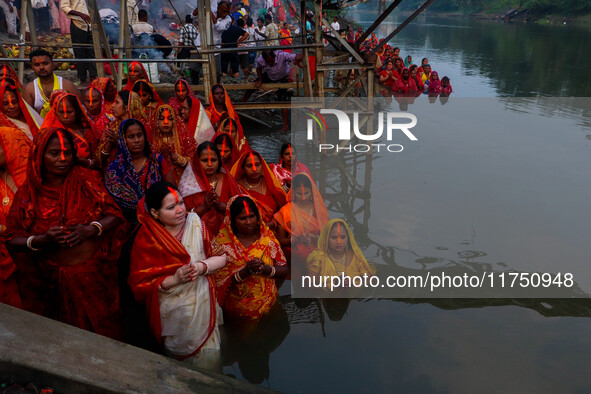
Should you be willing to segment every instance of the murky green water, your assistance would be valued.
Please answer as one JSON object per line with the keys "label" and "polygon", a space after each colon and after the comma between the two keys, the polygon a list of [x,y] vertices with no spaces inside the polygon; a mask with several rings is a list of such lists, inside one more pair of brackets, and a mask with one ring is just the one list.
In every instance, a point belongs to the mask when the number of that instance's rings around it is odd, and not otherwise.
{"label": "murky green water", "polygon": [[[546,27],[426,17],[408,28],[395,39],[403,55],[411,53],[416,62],[427,56],[436,71],[451,78],[455,91],[447,105],[419,103],[414,109],[430,105],[441,121],[419,137],[419,143],[397,157],[395,163],[379,157],[372,163],[371,198],[357,193],[342,169],[356,170],[355,179],[364,180],[365,163],[352,157],[328,163],[325,176],[329,210],[333,217],[345,217],[355,230],[361,246],[374,262],[405,266],[446,264],[483,265],[505,264],[518,270],[540,263],[540,271],[558,266],[575,267],[583,274],[591,256],[587,240],[590,227],[588,171],[591,166],[591,115],[577,101],[567,102],[558,111],[543,104],[524,100],[505,104],[511,113],[545,113],[550,123],[565,120],[570,126],[540,131],[503,128],[487,132],[476,125],[473,134],[465,127],[449,130],[455,119],[447,116],[462,103],[460,97],[531,96],[591,96],[591,83],[584,76],[591,59],[589,32],[567,26]],[[589,392],[591,388],[586,367],[591,355],[591,302],[584,300],[478,299],[321,301],[289,298],[289,282],[281,287],[283,310],[272,315],[255,338],[232,344],[223,372],[273,389],[288,392]],[[254,149],[259,149],[270,162],[275,160],[284,135],[252,132],[248,136]],[[468,109],[464,124],[487,118]],[[383,36],[396,25],[383,25]],[[311,167],[318,166],[309,155]]]}

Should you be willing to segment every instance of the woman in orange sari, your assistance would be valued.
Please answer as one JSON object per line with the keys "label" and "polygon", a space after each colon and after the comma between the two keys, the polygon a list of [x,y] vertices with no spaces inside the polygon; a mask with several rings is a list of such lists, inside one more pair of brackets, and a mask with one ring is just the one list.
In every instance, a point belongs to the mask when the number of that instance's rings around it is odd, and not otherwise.
{"label": "woman in orange sari", "polygon": [[181,119],[186,130],[192,135],[198,144],[206,141],[210,141],[214,135],[215,131],[207,114],[202,104],[196,97],[191,97],[180,103],[178,115]]}
{"label": "woman in orange sari", "polygon": [[27,182],[17,191],[2,237],[18,268],[18,279],[24,309],[115,339],[120,337],[120,319],[119,296],[116,275],[116,264],[122,244],[123,220],[121,212],[102,185],[96,182],[93,172],[77,165],[76,144],[71,133],[65,129],[41,129],[34,141],[27,167]]}
{"label": "woman in orange sari", "polygon": [[145,304],[152,332],[167,354],[181,360],[187,360],[199,367],[221,370],[219,325],[222,321],[221,310],[216,301],[215,284],[212,274],[226,264],[226,256],[197,214],[187,213],[182,197],[173,185],[165,182],[158,182],[150,187],[138,205],[137,214],[141,225],[132,249],[130,275],[128,281],[138,302]]}
{"label": "woman in orange sari", "polygon": [[98,88],[103,94],[105,108],[106,114],[112,114],[111,109],[116,99],[117,94],[117,90],[115,82],[111,78],[107,77],[100,77],[95,79],[90,83],[89,87]]}
{"label": "woman in orange sari", "polygon": [[254,150],[243,154],[241,158],[237,161],[232,169],[231,174],[241,187],[242,190],[253,198],[261,208],[261,216],[267,225],[274,229],[276,226],[273,220],[274,214],[282,207],[286,204],[286,195],[278,180],[277,180],[260,154]]}
{"label": "woman in orange sari", "polygon": [[276,280],[284,278],[288,272],[287,263],[280,246],[272,231],[264,224],[256,204],[249,196],[234,196],[228,203],[223,225],[216,239],[226,254],[228,263],[215,275],[219,302],[227,319],[258,320],[271,310],[277,299],[277,291]]}
{"label": "woman in orange sari", "polygon": [[206,110],[208,116],[215,130],[218,130],[222,121],[228,117],[235,120],[238,126],[238,131],[242,138],[243,136],[243,130],[238,116],[231,101],[230,97],[223,86],[219,84],[213,86],[209,98],[210,106]]}
{"label": "woman in orange sari", "polygon": [[67,93],[59,95],[54,101],[51,108],[42,124],[42,128],[62,128],[67,130],[72,133],[76,146],[77,153],[79,162],[88,168],[98,169],[100,165],[96,155],[98,152],[99,139],[96,133],[94,124],[89,118],[78,98],[72,94]]}
{"label": "woman in orange sari", "polygon": [[288,203],[279,210],[274,216],[279,225],[277,235],[278,240],[286,253],[290,255],[292,259],[296,259],[301,262],[305,262],[310,253],[316,249],[319,234],[329,218],[325,203],[315,184],[307,174],[302,173],[297,175],[293,179],[293,186],[288,193]]}
{"label": "woman in orange sari", "polygon": [[143,80],[150,81],[149,77],[142,63],[137,61],[132,61],[128,66],[128,77],[126,85],[122,89],[131,92],[135,83],[139,80]]}
{"label": "woman in orange sari", "polygon": [[2,98],[2,104],[0,114],[0,126],[7,127],[16,127],[25,133],[32,140],[37,133],[39,129],[38,125],[28,110],[26,104],[22,98],[18,89],[13,85],[0,86],[0,98]]}
{"label": "woman in orange sari", "polygon": [[213,143],[206,141],[198,146],[197,150],[190,163],[187,167],[179,183],[179,188],[189,210],[194,210],[207,225],[213,234],[217,234],[222,223],[226,209],[226,204],[232,196],[240,194],[240,189],[233,177],[228,174],[227,170],[222,164],[220,154],[217,148]]}
{"label": "woman in orange sari", "polygon": [[[28,136],[16,127],[12,127],[0,126],[0,198],[2,198],[2,203],[0,206],[0,233],[2,233],[6,225],[10,209],[16,192],[26,181],[26,166],[32,144]],[[0,303],[4,303],[16,307],[22,307],[20,295],[15,276],[16,267],[6,248],[4,243],[0,243]]]}
{"label": "woman in orange sari", "polygon": [[138,80],[134,85],[132,91],[138,94],[141,100],[145,114],[147,119],[151,119],[157,107],[164,104],[163,100],[160,97],[153,86],[148,82],[144,80]]}
{"label": "woman in orange sari", "polygon": [[167,161],[173,165],[174,176],[177,185],[184,171],[194,154],[197,146],[193,137],[186,132],[172,107],[168,105],[161,105],[154,113],[152,120],[153,139],[152,146],[153,150],[161,154]]}

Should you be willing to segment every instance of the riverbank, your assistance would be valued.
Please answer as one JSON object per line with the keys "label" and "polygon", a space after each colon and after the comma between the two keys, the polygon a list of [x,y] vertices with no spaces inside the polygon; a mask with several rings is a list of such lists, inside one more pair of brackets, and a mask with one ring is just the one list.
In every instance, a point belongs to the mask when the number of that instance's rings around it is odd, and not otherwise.
{"label": "riverbank", "polygon": [[500,12],[485,12],[473,13],[451,12],[429,12],[428,15],[433,16],[449,18],[466,18],[484,20],[494,20],[502,22],[521,23],[536,23],[542,25],[573,25],[591,29],[591,13],[574,16],[575,15],[545,14],[531,13],[527,11],[507,19],[507,14],[512,10],[507,10]]}

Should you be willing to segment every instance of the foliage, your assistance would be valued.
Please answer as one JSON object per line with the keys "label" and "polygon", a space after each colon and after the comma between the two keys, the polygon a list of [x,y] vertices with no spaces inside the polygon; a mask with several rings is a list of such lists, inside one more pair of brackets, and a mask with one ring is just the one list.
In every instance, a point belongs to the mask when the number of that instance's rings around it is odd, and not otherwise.
{"label": "foliage", "polygon": [[[527,9],[534,13],[578,14],[580,13],[591,12],[591,1],[587,0],[437,0],[429,8],[429,10],[440,12],[461,12],[465,13],[484,12],[502,12],[517,8]],[[403,8],[408,9],[415,9],[423,3],[423,0],[410,0],[402,4]]]}

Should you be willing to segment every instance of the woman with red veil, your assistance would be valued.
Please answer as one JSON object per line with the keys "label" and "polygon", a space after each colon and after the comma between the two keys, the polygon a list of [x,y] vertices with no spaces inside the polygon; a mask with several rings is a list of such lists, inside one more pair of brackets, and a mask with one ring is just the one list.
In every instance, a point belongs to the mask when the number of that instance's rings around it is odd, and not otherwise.
{"label": "woman with red veil", "polygon": [[137,61],[132,61],[128,66],[128,79],[126,84],[123,89],[131,92],[135,83],[139,80],[143,80],[150,81],[149,77],[142,63]]}
{"label": "woman with red veil", "polygon": [[93,172],[77,165],[76,145],[72,133],[62,129],[41,129],[35,138],[27,167],[27,181],[16,193],[2,237],[18,268],[19,285],[24,309],[115,339],[120,339],[120,313],[116,263],[120,253],[124,229],[124,221],[120,210],[102,185],[96,182]]}
{"label": "woman with red veil", "polygon": [[17,87],[13,85],[0,86],[0,99],[2,99],[2,104],[0,114],[0,126],[7,127],[16,127],[25,133],[32,140],[39,130],[39,126],[35,120],[31,115],[24,100],[23,100]]}
{"label": "woman with red veil", "polygon": [[190,97],[180,103],[180,104],[178,113],[185,129],[192,135],[198,144],[206,141],[210,141],[214,135],[215,131],[207,114],[201,102],[195,97]]}

